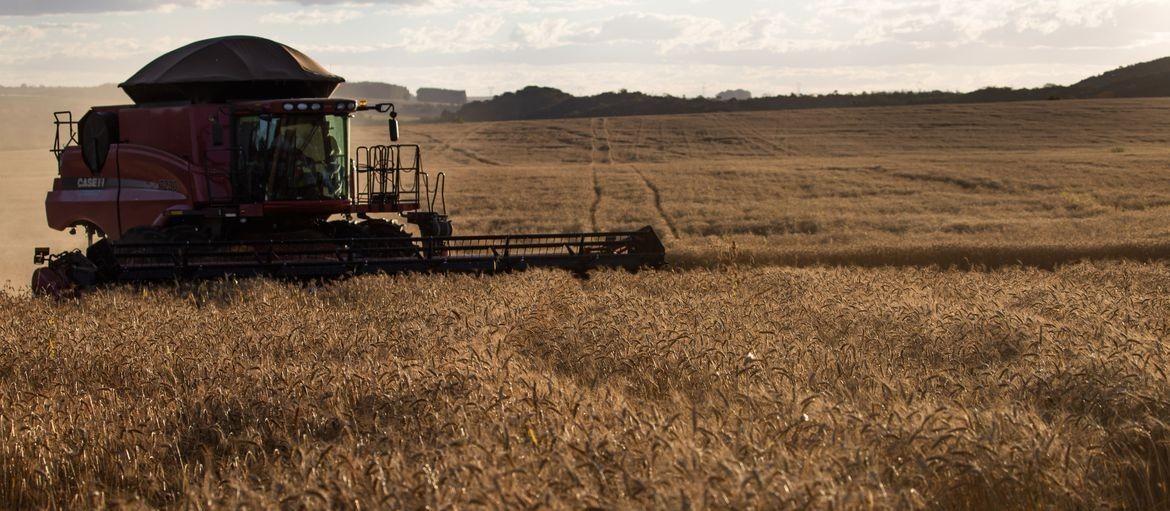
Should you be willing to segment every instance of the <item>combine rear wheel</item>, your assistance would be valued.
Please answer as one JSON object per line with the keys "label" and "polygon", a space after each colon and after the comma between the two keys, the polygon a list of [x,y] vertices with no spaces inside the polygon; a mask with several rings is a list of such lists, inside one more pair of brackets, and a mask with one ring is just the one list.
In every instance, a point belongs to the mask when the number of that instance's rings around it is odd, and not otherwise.
{"label": "combine rear wheel", "polygon": [[369,234],[360,226],[351,222],[343,220],[334,220],[324,224],[323,228],[325,237],[336,239],[353,239],[369,237]]}
{"label": "combine rear wheel", "polygon": [[369,233],[370,237],[383,238],[410,237],[401,224],[381,219],[369,219],[357,225]]}
{"label": "combine rear wheel", "polygon": [[167,241],[176,242],[205,242],[210,240],[210,231],[206,228],[201,228],[195,225],[174,225],[164,229],[162,233]]}
{"label": "combine rear wheel", "polygon": [[404,227],[400,224],[382,219],[370,219],[356,225],[365,232],[367,237],[375,239],[370,248],[387,251],[386,256],[397,257],[411,256],[417,254],[417,247],[410,240],[410,234],[405,231]]}
{"label": "combine rear wheel", "polygon": [[141,227],[135,227],[128,230],[121,236],[119,242],[124,243],[146,243],[167,241],[167,236],[161,229],[150,226],[143,226]]}
{"label": "combine rear wheel", "polygon": [[86,252],[86,256],[96,267],[99,281],[111,281],[115,279],[119,269],[118,262],[112,249],[110,240],[107,238],[99,241],[88,248]]}

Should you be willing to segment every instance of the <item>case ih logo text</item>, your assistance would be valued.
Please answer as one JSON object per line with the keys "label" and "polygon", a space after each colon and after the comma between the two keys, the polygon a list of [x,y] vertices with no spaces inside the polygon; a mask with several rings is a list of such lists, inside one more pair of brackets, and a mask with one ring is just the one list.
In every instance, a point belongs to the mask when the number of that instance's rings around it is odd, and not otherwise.
{"label": "case ih logo text", "polygon": [[91,177],[87,178],[77,178],[77,187],[82,189],[89,188],[104,188],[105,182],[105,178],[97,177]]}

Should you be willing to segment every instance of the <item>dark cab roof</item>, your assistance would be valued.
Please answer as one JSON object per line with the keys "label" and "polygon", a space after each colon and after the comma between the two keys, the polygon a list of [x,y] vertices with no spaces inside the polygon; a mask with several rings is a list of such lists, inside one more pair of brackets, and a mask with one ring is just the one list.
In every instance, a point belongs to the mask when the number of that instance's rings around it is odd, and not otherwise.
{"label": "dark cab roof", "polygon": [[135,103],[184,102],[208,102],[296,98],[328,98],[344,79],[331,73],[300,51],[268,39],[251,36],[227,36],[195,42],[167,53],[150,62],[127,80],[119,85]]}

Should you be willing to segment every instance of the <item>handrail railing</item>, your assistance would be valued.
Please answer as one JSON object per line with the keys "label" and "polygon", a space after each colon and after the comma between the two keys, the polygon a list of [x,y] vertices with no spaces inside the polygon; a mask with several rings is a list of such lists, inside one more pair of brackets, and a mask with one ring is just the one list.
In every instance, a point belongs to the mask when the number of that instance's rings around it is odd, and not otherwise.
{"label": "handrail railing", "polygon": [[[55,136],[53,146],[50,150],[54,155],[60,165],[61,154],[70,146],[79,143],[78,137],[78,122],[73,120],[71,111],[58,111],[53,113],[54,117]],[[62,144],[62,136],[61,129],[64,125],[68,127],[68,137]]]}
{"label": "handrail railing", "polygon": [[382,210],[394,211],[417,208],[420,204],[420,196],[424,194],[425,185],[420,183],[421,165],[421,152],[419,146],[415,144],[361,146],[356,149],[353,169],[356,178],[352,179],[351,202],[357,205],[363,205]]}
{"label": "handrail railing", "polygon": [[436,174],[435,185],[433,191],[430,186],[429,174],[425,172],[420,172],[423,188],[426,193],[426,203],[428,210],[434,212],[436,200],[440,202],[441,210],[440,214],[446,215],[445,196],[445,172],[440,172]]}

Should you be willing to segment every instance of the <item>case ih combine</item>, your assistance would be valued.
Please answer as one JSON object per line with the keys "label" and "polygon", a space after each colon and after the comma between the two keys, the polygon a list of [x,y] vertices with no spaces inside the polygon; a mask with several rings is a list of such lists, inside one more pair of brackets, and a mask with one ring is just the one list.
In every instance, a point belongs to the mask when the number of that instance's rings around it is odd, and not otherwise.
{"label": "case ih combine", "polygon": [[[389,114],[389,141],[399,140],[394,106],[330,97],[342,79],[294,49],[266,39],[236,36],[199,41],[161,56],[120,85],[136,104],[93,108],[75,123],[70,112],[56,113],[57,134],[53,150],[58,162],[58,175],[45,201],[49,227],[88,234],[89,249],[51,254],[48,248],[36,248],[32,286],[35,292],[56,293],[105,283],[195,279],[233,276],[327,277],[375,272],[440,271],[498,271],[540,266],[585,271],[593,268],[658,266],[664,262],[664,246],[651,228],[628,232],[455,236],[444,208],[444,175],[424,172],[418,145],[392,144],[350,148],[350,118],[366,109]],[[420,237],[410,237],[399,223],[369,215],[395,212],[419,227]]]}

